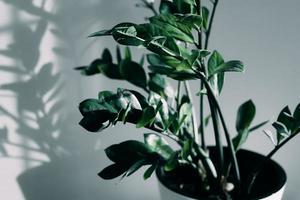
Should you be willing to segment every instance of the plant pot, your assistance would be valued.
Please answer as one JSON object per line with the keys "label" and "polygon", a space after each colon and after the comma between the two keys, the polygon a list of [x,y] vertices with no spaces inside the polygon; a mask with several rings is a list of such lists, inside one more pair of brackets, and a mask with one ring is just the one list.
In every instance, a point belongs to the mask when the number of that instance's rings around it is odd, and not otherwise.
{"label": "plant pot", "polygon": [[[192,169],[181,169],[177,172],[165,172],[162,165],[155,171],[159,181],[159,186],[162,200],[193,200],[197,199],[206,200],[217,200],[217,197],[212,197],[215,195],[198,192],[196,188],[200,188],[201,184],[198,183],[202,181],[195,175]],[[282,167],[275,161],[271,160],[266,163],[263,169],[259,174],[254,182],[252,191],[250,195],[243,194],[238,198],[234,198],[234,200],[281,200],[283,195],[287,179],[286,174]],[[266,157],[257,153],[245,150],[240,150],[237,154],[238,164],[239,162],[242,183],[245,183],[245,181],[256,166],[259,163]],[[214,148],[209,148],[211,157],[215,164],[215,152]],[[228,152],[224,147],[225,158],[228,157]],[[243,191],[245,191],[246,185],[242,185]]]}

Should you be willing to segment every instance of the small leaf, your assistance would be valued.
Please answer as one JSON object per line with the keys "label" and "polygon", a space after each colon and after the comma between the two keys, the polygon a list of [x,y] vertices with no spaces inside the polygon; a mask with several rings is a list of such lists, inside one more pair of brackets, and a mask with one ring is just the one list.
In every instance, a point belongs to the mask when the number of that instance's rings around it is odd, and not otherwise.
{"label": "small leaf", "polygon": [[291,112],[288,106],[284,107],[282,111],[280,113],[277,119],[277,121],[283,124],[288,130],[293,132],[295,128],[295,120],[291,113]]}
{"label": "small leaf", "polygon": [[300,105],[299,103],[296,107],[295,112],[294,110],[293,116],[296,121],[298,121],[298,125],[300,121]]}
{"label": "small leaf", "polygon": [[203,22],[203,26],[206,31],[208,29],[209,17],[209,12],[208,8],[204,7],[202,7],[202,12]]}
{"label": "small leaf", "polygon": [[144,180],[146,180],[151,177],[151,176],[155,170],[156,170],[157,166],[158,165],[154,164],[148,168],[145,172],[143,178],[144,176]]}
{"label": "small leaf", "polygon": [[114,179],[115,178],[121,175],[127,171],[128,169],[128,167],[126,166],[124,166],[116,164],[113,164],[105,168],[100,172],[98,174],[100,177],[106,180]]}
{"label": "small leaf", "polygon": [[249,128],[250,125],[254,118],[256,111],[256,109],[254,103],[250,100],[248,100],[248,101],[244,103],[239,107],[237,115],[236,124],[236,130],[239,132]]}
{"label": "small leaf", "polygon": [[153,151],[145,144],[141,142],[133,140],[129,140],[127,141],[119,143],[121,144],[116,144],[112,145],[105,149],[105,152],[108,158],[112,161],[116,163],[129,165],[129,167],[139,160],[145,159],[149,157],[149,156],[153,154]]}
{"label": "small leaf", "polygon": [[276,129],[277,135],[277,140],[278,144],[282,142],[285,138],[287,138],[290,134],[286,126],[282,123],[277,121],[278,122],[275,122],[271,125]]}
{"label": "small leaf", "polygon": [[116,51],[116,55],[118,64],[120,64],[122,60],[121,52],[119,46],[117,46]]}
{"label": "small leaf", "polygon": [[102,54],[102,60],[107,63],[112,63],[113,59],[112,61],[112,56],[110,52],[107,48],[105,48]]}
{"label": "small leaf", "polygon": [[130,48],[127,46],[125,49],[125,59],[129,61],[133,60],[132,59]]}
{"label": "small leaf", "polygon": [[254,118],[256,110],[255,107],[254,103],[250,100],[241,105],[238,110],[236,122],[236,129],[238,133],[238,135],[234,138],[233,139],[233,144],[236,151],[239,150],[243,143],[244,144],[245,143],[248,137],[249,133],[249,127],[251,124]]}

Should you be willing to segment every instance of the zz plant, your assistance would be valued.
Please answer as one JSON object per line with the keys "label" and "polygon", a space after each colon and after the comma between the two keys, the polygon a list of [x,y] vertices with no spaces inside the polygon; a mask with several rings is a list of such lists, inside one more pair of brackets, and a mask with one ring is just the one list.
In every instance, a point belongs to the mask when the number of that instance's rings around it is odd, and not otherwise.
{"label": "zz plant", "polygon": [[[90,65],[75,68],[85,75],[103,74],[111,79],[125,80],[139,88],[139,91],[120,88],[115,92],[111,91],[100,91],[97,99],[87,99],[80,103],[79,108],[83,117],[79,124],[90,132],[99,132],[120,122],[135,124],[137,128],[145,128],[149,130],[144,136],[144,142],[132,140],[113,145],[105,149],[106,156],[114,163],[100,172],[99,176],[105,179],[112,179],[120,176],[125,177],[131,175],[143,166],[149,166],[144,174],[144,179],[148,179],[158,166],[163,166],[166,172],[170,172],[181,166],[190,166],[196,171],[202,186],[199,192],[212,193],[223,199],[236,198],[230,196],[229,185],[233,186],[236,194],[241,193],[241,184],[247,184],[249,193],[256,176],[266,161],[272,157],[282,146],[299,133],[300,129],[300,103],[292,113],[287,106],[281,111],[276,122],[272,124],[276,132],[275,134],[268,130],[264,131],[274,144],[274,150],[266,156],[266,160],[257,166],[257,171],[252,174],[247,183],[242,182],[236,154],[247,139],[249,133],[265,125],[268,121],[252,126],[256,111],[253,101],[248,100],[239,107],[236,120],[236,135],[233,139],[228,130],[218,99],[222,91],[225,74],[229,72],[244,72],[244,64],[238,60],[225,60],[217,50],[209,50],[208,45],[218,1],[214,0],[207,1],[205,7],[200,0],[161,0],[157,11],[153,1],[142,0],[137,6],[149,9],[153,12],[153,16],[147,18],[145,23],[138,24],[127,22],[118,24],[107,30],[103,30],[93,33],[90,37],[112,36],[115,41],[121,45],[125,45],[123,56],[119,47],[117,47],[115,61],[108,49],[104,50],[101,58],[94,60]],[[194,109],[193,96],[189,84],[190,80],[199,80],[199,86],[198,93],[200,109],[198,113]],[[141,47],[147,50],[146,63],[143,56],[140,61],[134,61],[128,46]],[[205,139],[207,134],[214,134],[216,154],[216,158],[212,159]],[[171,148],[166,139],[173,140],[178,144],[178,148]],[[212,120],[213,133],[208,133],[206,126]],[[173,79],[173,85],[177,84],[177,91],[173,89],[168,79]],[[210,112],[207,117],[204,112],[205,105],[209,107]],[[223,146],[227,146],[228,156],[224,153]],[[225,144],[221,139],[223,133],[227,142]],[[150,69],[145,72],[145,65]]]}

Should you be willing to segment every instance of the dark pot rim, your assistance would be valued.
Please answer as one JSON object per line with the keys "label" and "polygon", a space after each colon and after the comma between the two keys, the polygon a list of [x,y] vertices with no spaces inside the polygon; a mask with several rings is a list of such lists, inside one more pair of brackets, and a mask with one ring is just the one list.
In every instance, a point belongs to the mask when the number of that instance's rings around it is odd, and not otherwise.
{"label": "dark pot rim", "polygon": [[[281,190],[285,185],[287,181],[287,176],[285,171],[281,166],[280,164],[273,160],[270,160],[266,165],[271,166],[278,176],[277,184],[268,191],[264,191],[264,194],[252,194],[253,197],[247,199],[254,200],[260,199],[268,197],[277,192]],[[200,197],[202,198],[211,199],[208,195],[195,196],[195,195],[187,193],[184,191],[180,190],[176,190],[170,186],[170,185],[164,174],[164,170],[162,165],[156,168],[156,175],[159,181],[163,186],[172,191],[180,195],[182,195],[189,198],[196,199]],[[248,156],[257,159],[257,161],[262,159],[266,157],[265,156],[259,153],[252,151],[244,149],[241,149],[237,154],[237,156],[239,164],[243,161],[240,160],[246,159]],[[209,147],[210,151],[211,150],[215,147]]]}

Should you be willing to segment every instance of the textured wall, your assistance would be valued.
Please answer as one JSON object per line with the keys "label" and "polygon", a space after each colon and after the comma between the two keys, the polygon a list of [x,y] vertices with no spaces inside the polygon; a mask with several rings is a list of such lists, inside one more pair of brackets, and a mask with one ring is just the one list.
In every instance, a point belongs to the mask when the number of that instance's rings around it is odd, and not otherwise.
{"label": "textured wall", "polygon": [[[133,126],[117,126],[104,132],[101,136],[96,134],[88,134],[77,124],[80,118],[76,105],[83,99],[95,97],[98,91],[104,89],[115,90],[118,86],[129,87],[125,82],[112,82],[101,76],[87,78],[81,76],[73,70],[74,66],[84,65],[99,55],[104,47],[108,47],[113,51],[116,45],[110,38],[86,39],[88,34],[99,29],[106,28],[123,21],[141,22],[151,12],[140,9],[135,9],[134,4],[139,0],[4,0],[0,0],[0,154],[0,199],[19,200],[48,200],[59,199],[88,200],[105,199],[110,200],[129,199],[136,200],[140,199],[151,200],[160,198],[155,177],[144,183],[141,173],[123,180],[103,181],[97,177],[96,173],[109,163],[102,150],[109,145],[127,139],[142,139],[143,130],[135,130]],[[219,49],[225,58],[243,60],[246,66],[246,74],[231,74],[227,76],[221,101],[230,129],[233,133],[235,116],[238,105],[251,98],[257,105],[257,122],[276,117],[281,108],[288,104],[293,108],[300,102],[300,78],[300,68],[298,60],[300,46],[299,37],[300,19],[299,14],[300,0],[232,0],[220,2],[210,45],[211,49]],[[285,168],[288,175],[288,182],[285,199],[299,199],[300,195],[297,186],[300,182],[298,171],[300,164],[298,156],[300,138],[296,138],[276,155],[275,159]],[[271,144],[261,131],[251,135],[246,147],[266,154],[272,148]],[[133,50],[140,55],[140,50]]]}

